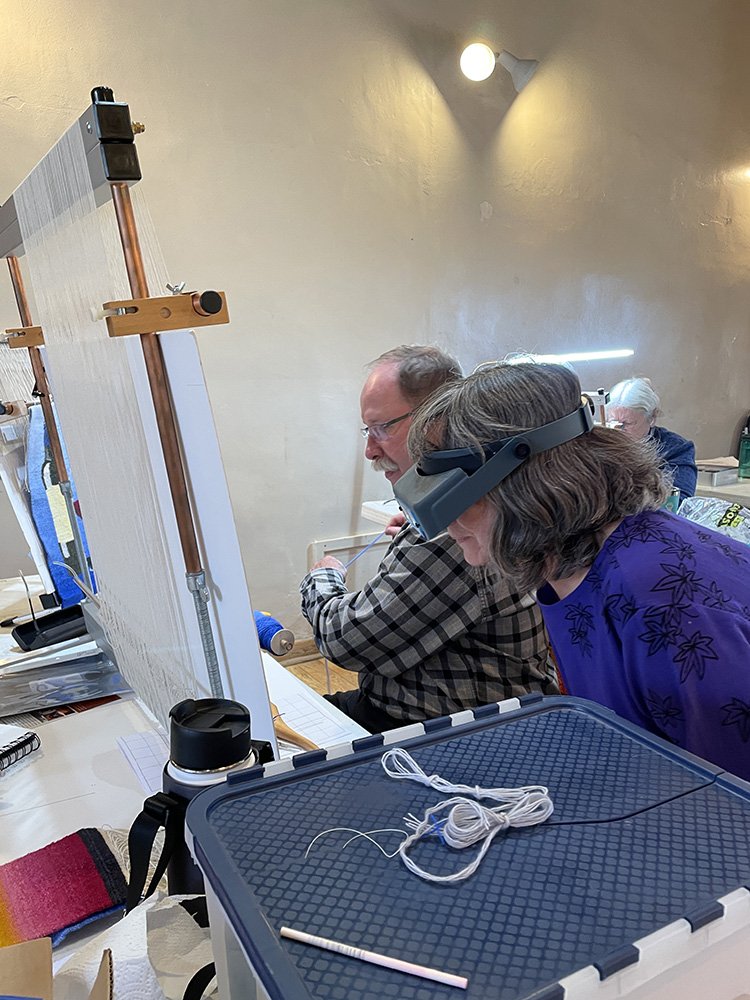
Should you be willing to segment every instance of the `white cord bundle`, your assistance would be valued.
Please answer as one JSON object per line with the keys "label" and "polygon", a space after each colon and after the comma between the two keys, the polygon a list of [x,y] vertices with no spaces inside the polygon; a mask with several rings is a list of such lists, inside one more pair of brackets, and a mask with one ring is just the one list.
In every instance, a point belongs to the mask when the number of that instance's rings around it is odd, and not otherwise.
{"label": "white cord bundle", "polygon": [[[371,834],[398,833],[403,835],[404,831],[389,828],[365,831],[339,827],[322,831],[308,844],[305,859],[318,839],[331,833],[346,832],[355,835],[347,840],[342,849],[359,838],[369,840],[389,859],[399,854],[404,864],[411,872],[428,881],[444,883],[454,883],[464,880],[476,871],[496,835],[512,827],[517,828],[531,826],[544,822],[553,813],[553,804],[546,787],[539,785],[523,786],[515,788],[485,788],[478,786],[453,785],[438,775],[428,776],[403,748],[393,748],[381,757],[382,766],[388,776],[400,780],[412,780],[453,796],[427,810],[421,820],[411,814],[404,817],[407,827],[414,832],[405,836],[396,851],[388,853]],[[481,848],[473,861],[458,872],[447,876],[435,875],[419,867],[408,855],[409,850],[419,839],[435,835],[450,847],[462,849],[483,841]],[[487,807],[465,796],[490,799],[498,803],[492,807]],[[447,811],[447,817],[439,816]]]}
{"label": "white cord bundle", "polygon": [[[395,779],[413,780],[444,793],[457,793],[451,798],[427,810],[421,820],[410,814],[405,818],[408,827],[415,831],[399,845],[398,852],[404,864],[411,872],[428,881],[454,883],[469,877],[478,867],[496,835],[512,827],[520,828],[544,822],[553,812],[553,804],[546,787],[537,785],[514,788],[483,788],[479,786],[453,785],[438,775],[428,776],[403,748],[394,748],[383,755],[381,762],[386,774]],[[461,849],[484,841],[476,858],[467,866],[454,874],[443,876],[434,875],[419,867],[408,855],[409,850],[418,840],[431,835],[439,836],[450,847]],[[464,796],[494,800],[498,805],[487,807]],[[447,810],[447,818],[438,817]]]}

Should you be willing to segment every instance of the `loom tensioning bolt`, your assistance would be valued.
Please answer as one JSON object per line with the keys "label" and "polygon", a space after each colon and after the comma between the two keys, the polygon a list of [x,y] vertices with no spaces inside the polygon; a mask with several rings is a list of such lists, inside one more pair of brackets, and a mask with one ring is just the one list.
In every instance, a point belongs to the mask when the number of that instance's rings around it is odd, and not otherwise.
{"label": "loom tensioning bolt", "polygon": [[196,313],[203,316],[216,315],[222,310],[223,302],[221,295],[217,292],[212,290],[207,290],[201,293],[196,292],[192,294],[192,305]]}

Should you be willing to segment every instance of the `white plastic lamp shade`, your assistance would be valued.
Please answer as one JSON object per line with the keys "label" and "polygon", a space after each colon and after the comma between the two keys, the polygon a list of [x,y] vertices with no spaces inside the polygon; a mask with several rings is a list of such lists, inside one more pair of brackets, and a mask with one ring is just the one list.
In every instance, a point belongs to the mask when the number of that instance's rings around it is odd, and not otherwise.
{"label": "white plastic lamp shade", "polygon": [[530,59],[520,59],[505,50],[498,55],[497,60],[510,74],[516,92],[519,93],[526,85],[532,77],[538,66],[538,61]]}
{"label": "white plastic lamp shade", "polygon": [[485,80],[493,73],[496,62],[496,55],[490,47],[483,43],[472,43],[463,50],[460,59],[460,69],[468,79],[477,82]]}

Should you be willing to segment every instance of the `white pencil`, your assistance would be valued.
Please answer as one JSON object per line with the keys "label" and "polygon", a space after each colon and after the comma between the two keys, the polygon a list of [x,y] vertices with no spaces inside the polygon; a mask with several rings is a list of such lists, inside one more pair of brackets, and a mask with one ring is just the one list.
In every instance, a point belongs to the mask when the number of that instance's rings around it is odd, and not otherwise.
{"label": "white pencil", "polygon": [[376,953],[290,928],[281,926],[280,936],[311,945],[384,967],[463,989],[468,989],[468,979],[402,960]]}

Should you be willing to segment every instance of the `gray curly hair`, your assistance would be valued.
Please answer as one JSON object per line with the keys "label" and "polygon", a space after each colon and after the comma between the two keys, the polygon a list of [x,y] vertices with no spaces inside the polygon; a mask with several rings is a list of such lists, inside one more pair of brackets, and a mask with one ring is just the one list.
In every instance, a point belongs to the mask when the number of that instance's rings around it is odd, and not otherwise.
{"label": "gray curly hair", "polygon": [[[522,594],[536,588],[552,576],[561,579],[591,565],[601,546],[601,532],[606,526],[626,516],[661,506],[669,492],[669,482],[662,471],[654,444],[634,441],[616,430],[597,426],[589,433],[534,456],[486,495],[497,513],[490,545],[490,559]],[[562,365],[501,363],[480,369],[460,382],[443,387],[415,413],[407,443],[414,461],[436,448],[481,448],[487,443],[533,429],[573,412],[581,404],[581,388],[576,374]]]}

